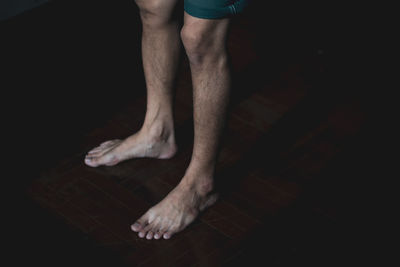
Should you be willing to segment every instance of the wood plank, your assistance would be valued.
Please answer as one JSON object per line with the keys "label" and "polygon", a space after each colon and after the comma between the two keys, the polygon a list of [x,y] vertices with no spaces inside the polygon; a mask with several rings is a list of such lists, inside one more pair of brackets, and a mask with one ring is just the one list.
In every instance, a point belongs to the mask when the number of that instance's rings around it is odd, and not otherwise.
{"label": "wood plank", "polygon": [[173,248],[178,253],[172,257],[170,250],[161,250],[160,253],[156,255],[146,262],[139,266],[155,266],[159,265],[166,266],[182,266],[185,264],[192,264],[197,262],[197,261],[218,248],[221,244],[226,243],[228,239],[215,230],[203,223],[198,222],[190,227],[191,228],[182,233],[182,237],[171,246],[167,247],[171,249]]}

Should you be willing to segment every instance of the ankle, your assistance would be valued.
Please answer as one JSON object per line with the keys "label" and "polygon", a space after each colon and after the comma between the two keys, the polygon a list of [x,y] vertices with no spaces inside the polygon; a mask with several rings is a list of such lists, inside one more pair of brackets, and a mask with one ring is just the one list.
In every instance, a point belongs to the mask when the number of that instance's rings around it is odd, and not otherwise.
{"label": "ankle", "polygon": [[150,124],[144,124],[142,128],[142,131],[151,141],[156,142],[173,142],[175,141],[174,136],[174,130],[173,123],[164,121],[159,121],[161,122],[154,122]]}
{"label": "ankle", "polygon": [[199,195],[207,195],[214,191],[215,187],[214,183],[215,184],[213,175],[208,173],[194,173],[189,170],[187,170],[182,180],[181,179],[181,184],[182,186],[191,190],[195,190]]}

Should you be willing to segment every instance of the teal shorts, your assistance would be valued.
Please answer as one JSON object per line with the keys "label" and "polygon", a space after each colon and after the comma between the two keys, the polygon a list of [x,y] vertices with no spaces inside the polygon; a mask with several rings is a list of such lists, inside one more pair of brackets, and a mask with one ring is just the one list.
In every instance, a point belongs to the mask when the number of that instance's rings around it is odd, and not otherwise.
{"label": "teal shorts", "polygon": [[251,0],[184,0],[184,9],[189,15],[200,18],[209,19],[217,19],[229,17],[240,13],[244,10]]}

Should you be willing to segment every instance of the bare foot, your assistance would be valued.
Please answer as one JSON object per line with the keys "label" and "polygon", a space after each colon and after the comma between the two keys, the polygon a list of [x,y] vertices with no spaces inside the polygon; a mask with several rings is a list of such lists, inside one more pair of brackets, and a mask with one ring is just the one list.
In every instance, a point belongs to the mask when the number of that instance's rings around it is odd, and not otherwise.
{"label": "bare foot", "polygon": [[104,142],[99,146],[89,151],[85,158],[85,164],[92,167],[96,167],[102,165],[110,166],[115,165],[122,161],[134,158],[148,157],[152,158],[165,159],[173,157],[177,151],[177,147],[175,141],[173,132],[160,127],[155,127],[149,130],[143,127],[140,131],[130,136],[124,140],[117,139]]}
{"label": "bare foot", "polygon": [[208,189],[206,190],[199,190],[199,188],[190,183],[186,183],[184,178],[179,185],[172,190],[161,202],[151,208],[139,219],[131,226],[132,231],[138,232],[139,237],[143,238],[152,239],[152,238],[159,239],[162,237],[167,240],[173,235],[181,231],[197,218],[198,214],[205,209],[216,202],[218,195],[214,192]]}

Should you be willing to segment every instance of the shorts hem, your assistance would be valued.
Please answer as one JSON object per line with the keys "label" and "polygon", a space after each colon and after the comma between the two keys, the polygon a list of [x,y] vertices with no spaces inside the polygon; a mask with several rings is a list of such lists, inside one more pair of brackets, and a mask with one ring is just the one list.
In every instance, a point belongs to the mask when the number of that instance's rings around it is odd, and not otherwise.
{"label": "shorts hem", "polygon": [[210,9],[198,6],[193,4],[188,1],[185,1],[184,6],[184,8],[185,12],[194,17],[206,19],[219,19],[226,18],[232,16],[231,10],[230,6],[219,8]]}

